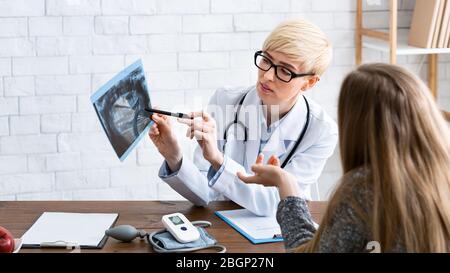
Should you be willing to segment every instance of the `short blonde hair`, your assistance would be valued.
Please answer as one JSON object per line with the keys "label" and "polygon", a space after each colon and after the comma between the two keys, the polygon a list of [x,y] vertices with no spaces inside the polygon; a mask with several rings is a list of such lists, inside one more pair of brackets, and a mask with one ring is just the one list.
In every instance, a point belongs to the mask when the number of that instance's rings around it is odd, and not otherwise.
{"label": "short blonde hair", "polygon": [[304,73],[314,73],[318,75],[322,75],[330,64],[332,57],[332,47],[331,43],[320,28],[308,21],[300,19],[284,21],[275,28],[266,39],[263,45],[263,51],[276,51],[287,55],[291,58],[302,62],[302,68],[305,70]]}

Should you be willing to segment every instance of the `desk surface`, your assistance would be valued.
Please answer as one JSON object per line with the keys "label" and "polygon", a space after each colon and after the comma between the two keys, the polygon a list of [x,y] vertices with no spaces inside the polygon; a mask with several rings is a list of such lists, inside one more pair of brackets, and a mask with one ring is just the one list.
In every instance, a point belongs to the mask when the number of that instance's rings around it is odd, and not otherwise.
{"label": "desk surface", "polygon": [[[227,201],[212,202],[208,207],[197,207],[186,201],[0,201],[0,224],[12,232],[13,236],[17,238],[21,237],[44,211],[75,212],[120,213],[116,225],[129,224],[149,232],[162,229],[161,217],[166,214],[180,212],[186,215],[190,221],[205,220],[212,222],[212,226],[206,230],[223,245],[227,246],[227,252],[284,252],[283,242],[254,245],[227,224],[214,215],[214,211],[236,209],[241,208],[233,202]],[[137,239],[130,243],[122,243],[110,237],[102,249],[94,250],[81,249],[85,252],[153,252],[152,248],[143,240]],[[316,222],[320,223],[326,208],[326,202],[310,202],[310,208],[311,214]],[[21,252],[66,252],[70,250],[62,249],[22,249]]]}

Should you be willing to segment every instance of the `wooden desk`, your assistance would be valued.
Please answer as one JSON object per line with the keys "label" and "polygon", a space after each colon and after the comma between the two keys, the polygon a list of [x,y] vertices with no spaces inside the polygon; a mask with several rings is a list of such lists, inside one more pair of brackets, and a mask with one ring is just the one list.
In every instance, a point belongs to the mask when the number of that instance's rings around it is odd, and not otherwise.
{"label": "wooden desk", "polygon": [[[254,245],[227,224],[214,215],[214,211],[241,208],[234,203],[227,201],[213,202],[207,207],[197,207],[186,201],[1,201],[0,206],[0,225],[11,231],[15,238],[19,238],[28,230],[41,214],[46,211],[73,212],[120,213],[116,225],[129,224],[148,232],[162,229],[161,217],[166,214],[180,212],[186,215],[189,220],[209,220],[213,226],[206,230],[223,245],[227,246],[227,252],[255,253],[260,252],[284,252],[284,243],[275,243]],[[146,241],[137,239],[130,243],[122,243],[110,237],[102,249],[94,250],[81,249],[82,252],[154,252]],[[319,224],[326,209],[326,202],[310,202],[310,208],[313,218]],[[45,248],[47,249],[22,249],[21,252],[70,252],[65,249]]]}

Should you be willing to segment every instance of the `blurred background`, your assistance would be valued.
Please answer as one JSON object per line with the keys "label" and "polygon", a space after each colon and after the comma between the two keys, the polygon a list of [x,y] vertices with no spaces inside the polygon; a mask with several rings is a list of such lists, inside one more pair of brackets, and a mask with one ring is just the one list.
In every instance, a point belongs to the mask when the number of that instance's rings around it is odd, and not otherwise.
{"label": "blurred background", "polygon": [[[355,34],[356,0],[21,0],[0,0],[0,200],[178,200],[183,199],[156,176],[162,160],[147,136],[123,163],[119,162],[102,129],[89,98],[97,89],[126,66],[138,59],[143,59],[152,104],[170,111],[190,111],[204,108],[213,92],[221,86],[250,86],[256,82],[256,69],[253,64],[253,53],[260,48],[266,36],[281,21],[288,18],[305,18],[316,24],[328,35],[334,46],[334,58],[332,64],[315,89],[306,94],[321,104],[335,120],[339,87],[344,76],[355,67]],[[387,30],[389,22],[389,0],[372,1],[363,1],[365,27]],[[315,199],[326,200],[341,174],[338,147],[319,180]],[[450,110],[450,55],[441,54],[439,58],[439,90],[438,103],[445,109]],[[398,63],[409,68],[426,80],[428,59],[425,55],[398,56]],[[415,0],[400,0],[398,23],[400,35],[408,32],[414,7]],[[363,49],[363,62],[388,62],[390,55],[375,50]],[[191,155],[196,142],[184,137],[184,128],[176,125],[186,157]]]}

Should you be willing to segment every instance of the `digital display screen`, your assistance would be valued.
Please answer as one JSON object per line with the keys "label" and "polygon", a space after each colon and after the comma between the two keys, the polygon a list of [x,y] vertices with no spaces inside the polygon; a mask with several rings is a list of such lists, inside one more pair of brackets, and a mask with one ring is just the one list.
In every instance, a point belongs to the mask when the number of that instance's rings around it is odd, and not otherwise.
{"label": "digital display screen", "polygon": [[173,217],[169,217],[170,221],[175,225],[179,225],[184,223],[180,217],[176,216],[171,216]]}

